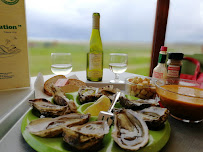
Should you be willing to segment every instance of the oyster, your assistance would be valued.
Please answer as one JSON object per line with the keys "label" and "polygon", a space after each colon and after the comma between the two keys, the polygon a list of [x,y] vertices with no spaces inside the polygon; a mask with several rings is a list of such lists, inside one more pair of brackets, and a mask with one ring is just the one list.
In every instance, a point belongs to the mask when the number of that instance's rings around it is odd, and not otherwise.
{"label": "oyster", "polygon": [[99,94],[105,95],[110,98],[111,102],[112,101],[114,100],[114,96],[117,92],[121,91],[117,88],[113,88],[115,87],[113,85],[109,85],[105,87],[99,89]]}
{"label": "oyster", "polygon": [[29,100],[30,104],[32,105],[33,109],[39,112],[40,114],[45,116],[46,117],[55,117],[67,114],[72,112],[70,108],[68,107],[70,106],[62,106],[56,105],[52,103],[48,100],[47,99],[39,98],[40,99]]}
{"label": "oyster", "polygon": [[58,135],[62,133],[63,129],[61,129],[65,126],[70,126],[76,125],[83,124],[89,121],[90,115],[91,114],[85,114],[74,113],[66,115],[65,115],[54,118],[41,118],[31,121],[27,127],[26,128],[30,133],[41,137],[53,137]]}
{"label": "oyster", "polygon": [[70,127],[64,127],[63,130],[64,141],[70,145],[74,147],[79,150],[94,150],[98,148],[101,145],[102,141],[103,138],[106,133],[107,135],[109,131],[109,127],[106,121],[96,121],[94,122],[90,122],[86,124],[80,126]]}
{"label": "oyster", "polygon": [[101,88],[90,87],[84,86],[81,87],[78,92],[79,100],[82,103],[93,102],[99,98],[103,95],[105,95],[112,100],[114,99],[114,95],[119,91],[121,90],[118,89],[113,87],[113,85],[111,85]]}
{"label": "oyster", "polygon": [[167,119],[169,114],[169,111],[165,108],[157,107],[151,106],[153,107],[146,108],[142,110],[138,111],[137,112],[141,115],[143,119],[146,123],[149,129],[153,130],[157,130],[161,128],[164,124],[164,123]]}
{"label": "oyster", "polygon": [[73,100],[69,100],[69,99],[65,97],[64,93],[60,90],[60,88],[53,85],[51,85],[51,88],[53,92],[53,99],[56,104],[62,106],[68,106],[72,113],[73,112],[77,112],[77,108]]}
{"label": "oyster", "polygon": [[81,104],[89,102],[93,102],[102,96],[102,94],[99,94],[98,91],[100,89],[93,87],[82,86],[78,91],[78,95],[80,103],[83,103]]}
{"label": "oyster", "polygon": [[127,109],[137,110],[141,110],[148,107],[153,106],[158,106],[158,104],[156,100],[152,99],[148,99],[144,100],[144,99],[131,100],[123,96],[122,95],[119,99],[121,105]]}
{"label": "oyster", "polygon": [[111,135],[116,143],[122,148],[128,150],[137,150],[142,147],[146,145],[148,142],[149,137],[148,128],[146,124],[137,112],[133,111],[129,109],[121,109],[120,111],[115,113],[114,126],[114,130],[113,130]]}

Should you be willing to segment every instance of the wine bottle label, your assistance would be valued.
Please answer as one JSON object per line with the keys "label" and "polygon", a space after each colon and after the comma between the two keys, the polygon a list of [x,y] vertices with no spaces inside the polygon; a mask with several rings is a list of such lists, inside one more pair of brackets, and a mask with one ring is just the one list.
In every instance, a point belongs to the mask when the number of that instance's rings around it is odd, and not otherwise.
{"label": "wine bottle label", "polygon": [[94,78],[98,78],[102,77],[103,73],[103,71],[101,70],[97,71],[99,70],[89,70],[88,73],[88,77]]}
{"label": "wine bottle label", "polygon": [[168,73],[167,76],[169,77],[178,78],[180,76],[181,66],[171,65],[169,65],[167,69]]}
{"label": "wine bottle label", "polygon": [[93,16],[93,27],[91,28],[95,29],[99,29],[100,21],[100,16]]}
{"label": "wine bottle label", "polygon": [[100,70],[102,69],[102,54],[96,54],[90,53],[89,56],[89,70],[95,70],[93,69]]}
{"label": "wine bottle label", "polygon": [[87,71],[88,77],[95,78],[101,78],[103,74],[102,58],[102,54],[96,54],[90,53],[89,56],[89,70]]}

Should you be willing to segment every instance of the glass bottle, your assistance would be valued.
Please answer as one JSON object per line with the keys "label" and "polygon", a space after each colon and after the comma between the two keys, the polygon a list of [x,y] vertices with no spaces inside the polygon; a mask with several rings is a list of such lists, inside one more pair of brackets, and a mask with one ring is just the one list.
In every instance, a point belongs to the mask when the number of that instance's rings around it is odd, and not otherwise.
{"label": "glass bottle", "polygon": [[100,33],[100,14],[98,13],[93,13],[93,23],[91,36],[90,41],[90,50],[87,54],[87,66],[86,70],[87,80],[92,81],[102,81],[103,71],[103,51],[101,38]]}
{"label": "glass bottle", "polygon": [[165,64],[167,55],[167,47],[161,46],[161,48],[159,54],[158,65],[153,69],[153,73],[152,77],[158,79],[165,79],[167,76],[167,69]]}
{"label": "glass bottle", "polygon": [[168,75],[167,73],[167,78],[179,78],[180,76],[182,65],[182,61],[184,54],[182,53],[170,53],[169,51],[168,56],[167,67],[167,71]]}

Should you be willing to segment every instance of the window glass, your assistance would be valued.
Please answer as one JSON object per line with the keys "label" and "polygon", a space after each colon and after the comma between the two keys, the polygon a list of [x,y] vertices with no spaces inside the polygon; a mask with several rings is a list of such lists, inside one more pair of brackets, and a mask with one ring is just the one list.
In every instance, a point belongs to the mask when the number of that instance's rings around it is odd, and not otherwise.
{"label": "window glass", "polygon": [[202,54],[203,52],[203,1],[201,0],[171,0],[170,3],[170,7],[168,20],[166,38],[166,46],[168,46],[168,50],[171,52],[182,52],[187,55],[190,54]]}
{"label": "window glass", "polygon": [[51,67],[50,54],[53,52],[68,52],[72,53],[73,63],[73,71],[86,70],[86,54],[89,50],[89,41],[91,33],[92,23],[92,12],[99,12],[101,16],[100,21],[100,28],[103,45],[104,55],[104,68],[109,68],[108,65],[109,53],[118,52],[128,53],[129,57],[129,63],[127,71],[138,74],[149,75],[149,68],[154,25],[156,6],[156,0],[151,1],[147,0],[68,0],[62,0],[58,1],[54,0],[26,0],[27,26],[29,47],[30,63],[30,67],[31,75],[34,76],[39,72],[46,74],[51,74],[50,65]]}

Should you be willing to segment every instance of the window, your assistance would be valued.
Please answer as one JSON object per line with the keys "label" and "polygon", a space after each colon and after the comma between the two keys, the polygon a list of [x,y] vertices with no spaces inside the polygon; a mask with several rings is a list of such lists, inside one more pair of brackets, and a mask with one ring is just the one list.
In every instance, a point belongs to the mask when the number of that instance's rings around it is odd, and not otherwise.
{"label": "window", "polygon": [[203,5],[203,1],[201,0],[194,0],[196,1],[190,0],[186,0],[188,1],[182,0],[171,0],[170,5],[168,20],[166,35],[166,41],[165,43],[167,47],[168,45],[168,50],[172,52],[182,52],[185,54],[199,54],[203,53]]}
{"label": "window", "polygon": [[86,69],[86,54],[89,48],[89,41],[91,33],[92,19],[92,12],[99,12],[101,15],[101,22],[100,27],[104,53],[104,68],[108,68],[108,54],[114,52],[121,52],[128,53],[129,57],[129,63],[127,71],[138,74],[148,75],[150,66],[149,67],[150,61],[152,43],[156,6],[156,0],[152,1],[146,0],[87,0],[60,0],[60,2],[55,0],[26,0],[27,25],[30,60],[30,67],[31,75],[34,76],[39,72],[46,74],[51,74],[50,65],[50,54],[53,52],[68,52],[72,53],[73,63],[73,71],[84,70]]}

